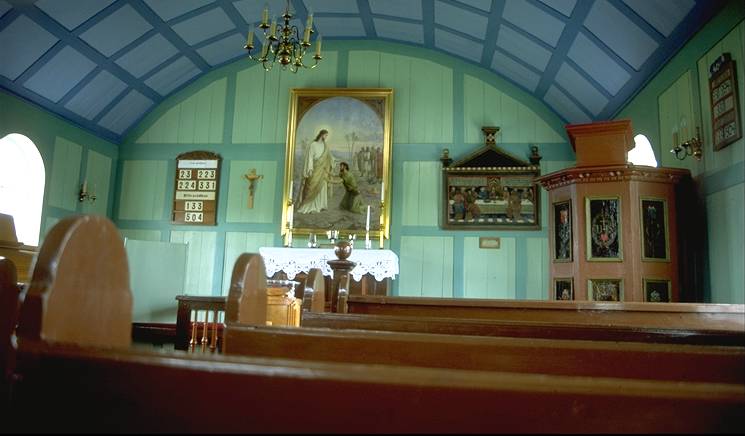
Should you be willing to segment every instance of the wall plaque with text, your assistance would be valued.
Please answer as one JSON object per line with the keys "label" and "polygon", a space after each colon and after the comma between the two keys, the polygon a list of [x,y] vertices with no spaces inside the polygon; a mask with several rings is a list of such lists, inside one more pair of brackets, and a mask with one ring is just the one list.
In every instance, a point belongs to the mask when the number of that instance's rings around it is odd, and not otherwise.
{"label": "wall plaque with text", "polygon": [[174,197],[172,215],[172,223],[177,224],[200,225],[216,225],[216,215],[219,186],[221,157],[217,154],[205,151],[195,151],[178,155],[177,160],[174,190]]}
{"label": "wall plaque with text", "polygon": [[739,106],[735,64],[729,53],[724,53],[713,62],[709,69],[709,80],[712,126],[714,150],[719,150],[736,141],[742,137],[742,127],[740,123],[740,110]]}

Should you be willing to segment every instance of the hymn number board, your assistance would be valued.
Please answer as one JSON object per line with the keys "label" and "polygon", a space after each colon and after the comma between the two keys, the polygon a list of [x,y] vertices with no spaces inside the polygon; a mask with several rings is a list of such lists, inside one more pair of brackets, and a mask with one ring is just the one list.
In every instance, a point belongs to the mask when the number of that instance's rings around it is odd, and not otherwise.
{"label": "hymn number board", "polygon": [[216,217],[218,190],[219,186],[221,157],[214,153],[203,151],[196,151],[182,154],[177,157],[172,218],[173,223],[177,224],[200,225],[216,225]]}

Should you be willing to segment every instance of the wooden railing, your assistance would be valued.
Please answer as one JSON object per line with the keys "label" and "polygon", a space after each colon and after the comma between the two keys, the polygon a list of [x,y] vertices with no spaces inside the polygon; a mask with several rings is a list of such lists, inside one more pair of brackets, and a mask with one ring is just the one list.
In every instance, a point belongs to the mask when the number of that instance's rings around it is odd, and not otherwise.
{"label": "wooden railing", "polygon": [[192,351],[199,350],[203,352],[209,351],[214,352],[222,347],[222,328],[224,320],[226,296],[197,296],[181,295],[176,297],[178,305],[176,328],[176,338],[175,349]]}

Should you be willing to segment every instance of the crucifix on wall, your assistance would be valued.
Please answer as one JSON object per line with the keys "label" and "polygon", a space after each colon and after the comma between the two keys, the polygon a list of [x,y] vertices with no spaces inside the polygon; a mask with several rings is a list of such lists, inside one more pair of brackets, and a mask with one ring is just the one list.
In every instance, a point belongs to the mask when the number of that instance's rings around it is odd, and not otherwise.
{"label": "crucifix on wall", "polygon": [[255,168],[252,168],[248,173],[243,175],[243,178],[247,180],[249,185],[249,190],[247,208],[253,208],[254,204],[254,197],[256,185],[256,181],[262,179],[264,175],[257,175]]}

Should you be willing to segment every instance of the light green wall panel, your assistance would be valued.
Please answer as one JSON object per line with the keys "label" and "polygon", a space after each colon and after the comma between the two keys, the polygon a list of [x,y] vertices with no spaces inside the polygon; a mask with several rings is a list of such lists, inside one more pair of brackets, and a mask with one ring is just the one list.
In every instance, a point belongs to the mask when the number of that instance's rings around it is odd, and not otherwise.
{"label": "light green wall panel", "polygon": [[286,136],[289,102],[289,89],[296,88],[336,87],[337,52],[324,52],[324,58],[312,74],[292,74],[277,68],[267,72],[257,66],[251,67],[237,72],[234,116],[232,138],[232,143],[261,143],[265,144],[286,142]]}
{"label": "light green wall panel", "polygon": [[214,81],[170,109],[157,120],[137,139],[136,143],[173,143],[184,144],[207,143],[222,143],[224,123],[227,82],[226,77]]}
{"label": "light green wall panel", "polygon": [[[277,176],[277,163],[272,161],[230,161],[230,170],[228,186],[228,201],[226,222],[259,223],[272,223],[276,211],[274,207]],[[256,168],[257,175],[263,175],[263,178],[255,182],[254,206],[251,210],[247,207],[249,186],[243,175],[248,173],[251,168]]]}
{"label": "light green wall panel", "polygon": [[213,275],[216,245],[216,232],[184,231],[172,231],[170,242],[188,243],[188,253],[186,275],[184,287],[184,293],[191,295],[213,295]]}
{"label": "light green wall panel", "polygon": [[268,233],[230,232],[226,232],[224,260],[224,267],[222,285],[223,295],[227,295],[230,285],[230,281],[235,262],[242,253],[258,253],[260,247],[270,246],[274,246],[274,233]]}
{"label": "light green wall panel", "polygon": [[527,238],[526,242],[527,254],[527,271],[525,271],[526,295],[526,299],[535,300],[547,300],[549,295],[548,291],[550,287],[548,283],[549,279],[549,251],[547,238]]}
{"label": "light green wall panel", "polygon": [[161,230],[128,229],[120,229],[120,233],[123,239],[124,238],[135,240],[156,241],[161,241]]}
{"label": "light green wall panel", "polygon": [[80,189],[79,182],[80,166],[83,147],[59,136],[55,138],[54,153],[50,183],[47,185],[49,190],[48,203],[49,205],[65,209],[71,211],[75,211],[79,202],[78,197]]}
{"label": "light green wall panel", "polygon": [[[679,145],[694,136],[697,117],[694,111],[693,82],[693,74],[689,69],[658,98],[659,114],[660,119],[661,151],[673,149],[675,137]],[[656,157],[660,166],[672,166],[689,169],[694,176],[698,174],[704,165],[691,158],[680,161],[671,153],[660,153]]]}
{"label": "light green wall panel", "polygon": [[85,179],[88,183],[88,189],[90,194],[96,194],[96,199],[94,203],[88,201],[82,202],[82,212],[88,214],[95,214],[107,216],[108,196],[112,163],[112,159],[102,154],[89,150],[86,168]]}
{"label": "light green wall panel", "polygon": [[141,160],[130,160],[123,163],[121,190],[118,218],[124,220],[165,220],[165,208],[167,177],[167,162],[158,160],[149,161]]}
{"label": "light green wall panel", "polygon": [[497,126],[502,128],[496,142],[513,143],[562,143],[566,140],[548,125],[541,117],[525,105],[476,77],[466,74],[464,78],[464,130],[466,143],[484,143],[484,138],[481,130],[482,126]]}
{"label": "light green wall panel", "polygon": [[[453,141],[453,74],[452,69],[428,60],[368,50],[349,52],[349,59],[347,85],[351,87],[394,88],[393,130],[395,143],[440,143]],[[412,107],[412,102],[416,102],[416,107]]]}
{"label": "light green wall panel", "polygon": [[440,198],[441,174],[441,162],[428,162],[408,161],[403,163],[403,178],[402,225],[407,226],[438,226],[438,206]]}
{"label": "light green wall panel", "polygon": [[479,249],[479,237],[464,237],[463,281],[464,298],[487,298],[514,299],[516,295],[515,238],[501,238],[501,247],[497,249]]}
{"label": "light green wall panel", "polygon": [[453,237],[425,236],[402,236],[399,257],[400,264],[399,289],[399,296],[453,297]]}
{"label": "light green wall panel", "polygon": [[745,270],[742,263],[745,258],[745,239],[743,229],[745,221],[745,205],[743,201],[745,197],[745,184],[741,183],[708,196],[706,201],[710,258],[709,256],[711,303],[728,303],[745,304]]}
{"label": "light green wall panel", "polygon": [[745,22],[742,22],[728,34],[698,61],[698,73],[701,101],[704,148],[704,156],[702,161],[706,167],[706,172],[711,173],[725,168],[735,163],[743,161],[745,154],[745,136],[737,141],[718,151],[713,151],[710,102],[710,95],[708,86],[708,73],[709,67],[717,57],[726,52],[730,53],[735,63],[736,69],[736,77],[738,81],[738,98],[740,105],[741,128],[745,128]]}
{"label": "light green wall panel", "polygon": [[40,247],[43,242],[43,240],[51,229],[60,219],[61,218],[51,217],[47,217],[45,221],[44,228],[42,232],[41,231],[42,237],[39,242]]}

